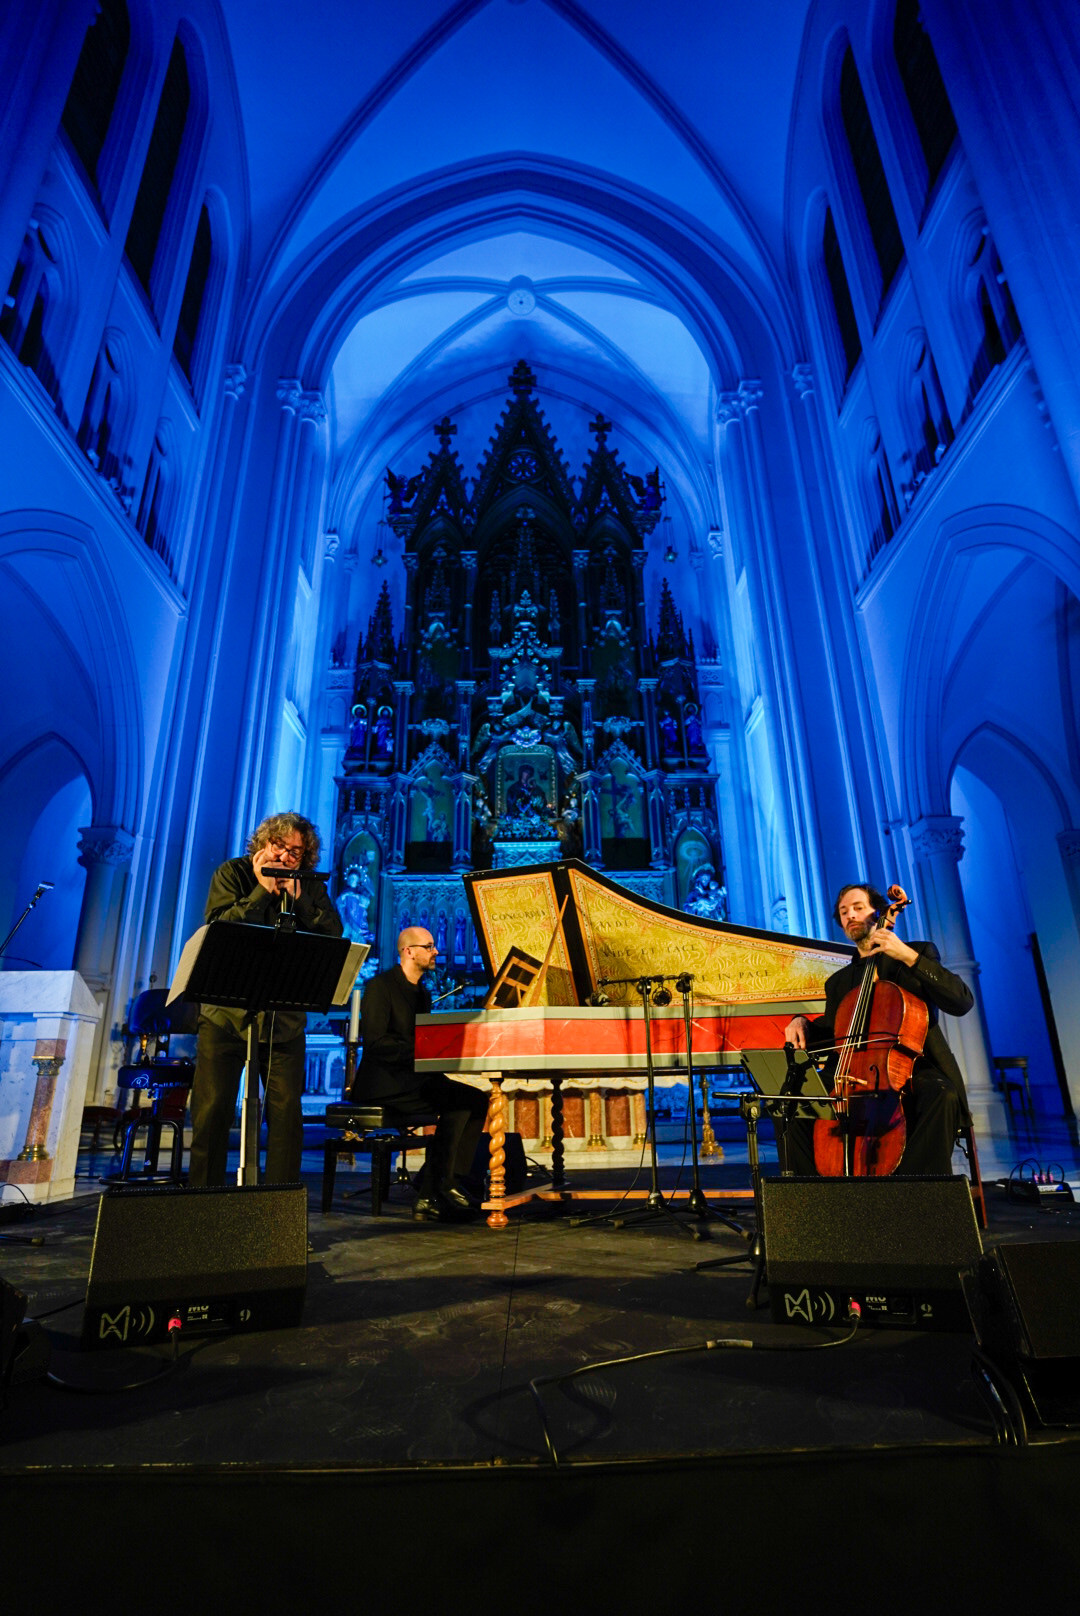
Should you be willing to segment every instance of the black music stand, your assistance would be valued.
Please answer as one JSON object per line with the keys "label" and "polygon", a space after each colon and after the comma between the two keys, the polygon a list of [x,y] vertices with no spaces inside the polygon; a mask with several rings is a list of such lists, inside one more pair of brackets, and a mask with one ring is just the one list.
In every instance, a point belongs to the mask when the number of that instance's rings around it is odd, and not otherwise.
{"label": "black music stand", "polygon": [[[696,1271],[747,1263],[753,1264],[754,1275],[745,1306],[755,1310],[759,1305],[759,1293],[766,1269],[766,1256],[757,1125],[763,1114],[775,1124],[783,1117],[785,1134],[787,1122],[797,1117],[816,1118],[833,1116],[833,1108],[816,1067],[809,1056],[804,1064],[796,1061],[794,1045],[786,1044],[783,1051],[743,1051],[742,1063],[754,1085],[754,1091],[740,1094],[740,1114],[746,1126],[748,1156],[755,1210],[755,1233],[746,1252],[695,1264]],[[778,1131],[778,1151],[782,1176],[788,1175],[785,1145]]]}
{"label": "black music stand", "polygon": [[258,1081],[258,1014],[279,1011],[325,1013],[332,1005],[345,1003],[368,950],[366,945],[282,926],[271,927],[219,920],[202,927],[186,942],[170,988],[167,1004],[183,996],[200,1003],[244,1011],[247,1036],[247,1050],[242,1086],[240,1161],[236,1182],[242,1186],[257,1185],[260,1116]]}

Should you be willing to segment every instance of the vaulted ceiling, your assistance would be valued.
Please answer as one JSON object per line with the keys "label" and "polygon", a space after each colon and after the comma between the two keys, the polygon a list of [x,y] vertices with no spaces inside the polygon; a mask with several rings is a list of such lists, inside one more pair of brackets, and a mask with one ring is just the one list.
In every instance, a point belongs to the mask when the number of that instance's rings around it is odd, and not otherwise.
{"label": "vaulted ceiling", "polygon": [[782,215],[790,114],[809,0],[770,0],[766,27],[758,6],[694,0],[400,0],[394,7],[365,0],[221,0],[235,63],[250,178],[249,298],[241,317],[253,346],[276,324],[306,383],[328,390],[339,524],[343,530],[376,500],[382,467],[426,457],[432,423],[448,409],[462,425],[457,447],[471,473],[506,392],[506,374],[521,356],[533,366],[571,461],[586,450],[588,413],[605,409],[628,456],[663,464],[676,511],[695,524],[711,519],[710,388],[733,383],[748,362],[748,327],[782,333],[791,311],[783,276]]}

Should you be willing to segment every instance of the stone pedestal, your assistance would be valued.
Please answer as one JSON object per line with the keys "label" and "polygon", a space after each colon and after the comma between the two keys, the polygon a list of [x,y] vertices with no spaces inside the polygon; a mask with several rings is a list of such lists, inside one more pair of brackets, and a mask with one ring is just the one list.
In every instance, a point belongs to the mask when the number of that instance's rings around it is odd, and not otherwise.
{"label": "stone pedestal", "polygon": [[78,972],[8,972],[0,972],[0,1184],[17,1185],[30,1201],[43,1202],[72,1197],[82,1114],[90,1078],[93,1043],[102,1008]]}

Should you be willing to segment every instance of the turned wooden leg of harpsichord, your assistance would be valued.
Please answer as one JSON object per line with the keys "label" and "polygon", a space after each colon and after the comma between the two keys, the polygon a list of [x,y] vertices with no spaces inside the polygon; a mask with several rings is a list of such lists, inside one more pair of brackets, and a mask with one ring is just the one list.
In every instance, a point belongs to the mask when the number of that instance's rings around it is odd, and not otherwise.
{"label": "turned wooden leg of harpsichord", "polygon": [[488,1226],[495,1229],[506,1228],[509,1222],[505,1210],[505,1142],[507,1127],[507,1109],[506,1098],[502,1090],[502,1076],[493,1074],[488,1119],[490,1134],[490,1176],[488,1201],[492,1205],[487,1220]]}
{"label": "turned wooden leg of harpsichord", "polygon": [[560,1191],[566,1188],[564,1164],[564,1126],[562,1080],[561,1075],[554,1075],[552,1080],[551,1111],[552,1159],[551,1169],[553,1190]]}

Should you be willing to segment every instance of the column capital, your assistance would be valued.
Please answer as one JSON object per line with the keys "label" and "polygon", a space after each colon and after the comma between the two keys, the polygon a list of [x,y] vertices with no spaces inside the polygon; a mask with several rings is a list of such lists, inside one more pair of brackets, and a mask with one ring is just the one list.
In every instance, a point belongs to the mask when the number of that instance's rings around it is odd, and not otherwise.
{"label": "column capital", "polygon": [[80,827],[79,855],[78,862],[86,868],[96,865],[124,868],[129,864],[133,855],[135,842],[133,836],[121,827],[111,826]]}
{"label": "column capital", "polygon": [[943,815],[939,816],[925,816],[908,827],[913,852],[917,858],[947,857],[958,864],[964,853],[962,817]]}
{"label": "column capital", "polygon": [[468,551],[464,550],[459,553],[459,558],[462,565],[466,570],[475,570],[478,562],[478,552],[474,550]]}
{"label": "column capital", "polygon": [[304,391],[298,378],[283,378],[278,381],[276,392],[276,397],[285,412],[296,414]]}
{"label": "column capital", "polygon": [[339,535],[335,530],[328,530],[324,535],[323,549],[325,558],[329,560],[336,558],[339,552],[341,543]]}
{"label": "column capital", "polygon": [[801,362],[794,365],[790,373],[793,387],[797,396],[804,400],[813,395],[815,388],[815,381],[813,367],[809,362]]}
{"label": "column capital", "polygon": [[225,365],[223,379],[223,389],[227,397],[238,401],[245,391],[248,373],[243,363],[236,362]]}
{"label": "column capital", "polygon": [[419,558],[415,553],[406,553],[402,558],[404,567],[408,576],[415,576],[418,570]]}
{"label": "column capital", "polygon": [[1058,833],[1056,838],[1062,858],[1066,865],[1070,867],[1076,866],[1080,870],[1080,829],[1068,828]]}
{"label": "column capital", "polygon": [[301,420],[310,421],[317,424],[326,420],[328,413],[325,399],[322,393],[316,390],[305,390],[300,392],[298,400],[298,413]]}

